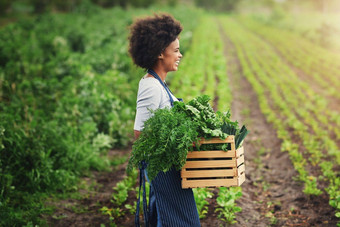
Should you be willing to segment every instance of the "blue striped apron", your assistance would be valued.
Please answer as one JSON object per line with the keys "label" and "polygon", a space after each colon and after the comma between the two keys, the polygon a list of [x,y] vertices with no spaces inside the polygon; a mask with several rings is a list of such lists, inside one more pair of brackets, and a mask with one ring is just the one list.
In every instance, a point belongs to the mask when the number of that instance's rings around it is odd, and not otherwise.
{"label": "blue striped apron", "polygon": [[[137,203],[135,222],[136,227],[140,227],[139,216],[140,194],[143,185],[143,203],[145,226],[170,227],[200,227],[200,221],[192,189],[181,189],[181,180],[180,171],[178,171],[173,168],[166,173],[160,172],[154,179],[150,182],[149,203],[148,207],[146,203],[145,182],[145,175],[147,179],[146,163],[142,162],[140,169],[140,180],[139,197]],[[168,87],[153,70],[149,69],[148,73],[156,78],[160,82],[167,92],[170,98],[171,106],[173,106],[173,99],[170,94],[171,92]]]}

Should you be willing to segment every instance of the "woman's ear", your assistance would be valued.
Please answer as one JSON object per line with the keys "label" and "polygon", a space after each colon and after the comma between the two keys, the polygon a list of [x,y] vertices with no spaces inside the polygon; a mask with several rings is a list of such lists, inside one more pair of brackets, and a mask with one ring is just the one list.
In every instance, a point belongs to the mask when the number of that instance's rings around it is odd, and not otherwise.
{"label": "woman's ear", "polygon": [[163,53],[161,53],[158,57],[158,59],[163,59]]}

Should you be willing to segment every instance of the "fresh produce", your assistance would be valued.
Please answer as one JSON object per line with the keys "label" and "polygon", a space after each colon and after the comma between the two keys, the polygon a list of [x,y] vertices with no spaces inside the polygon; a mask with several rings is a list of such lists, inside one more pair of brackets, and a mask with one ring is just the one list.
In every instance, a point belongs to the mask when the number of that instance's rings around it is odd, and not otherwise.
{"label": "fresh produce", "polygon": [[[193,149],[193,143],[195,143],[197,148],[200,149],[198,141],[201,137],[207,138],[218,137],[222,139],[229,135],[222,131],[222,126],[229,122],[230,125],[230,113],[224,114],[220,112],[215,113],[209,103],[209,96],[205,95],[194,98],[186,104],[182,102],[175,102],[173,109],[159,109],[153,112],[153,116],[146,121],[140,137],[135,143],[133,147],[132,155],[129,162],[129,170],[133,167],[139,167],[144,160],[147,164],[147,169],[150,180],[154,179],[160,171],[165,172],[173,168],[180,170],[186,162],[186,158],[188,151]],[[234,122],[233,125],[235,129],[234,131],[238,133],[237,122]],[[243,130],[246,130],[244,126]]]}

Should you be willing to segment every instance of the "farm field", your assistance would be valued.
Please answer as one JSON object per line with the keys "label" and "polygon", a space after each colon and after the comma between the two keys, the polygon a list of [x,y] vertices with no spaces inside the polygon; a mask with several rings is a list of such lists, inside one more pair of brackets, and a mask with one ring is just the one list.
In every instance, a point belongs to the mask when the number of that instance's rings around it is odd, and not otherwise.
{"label": "farm field", "polygon": [[[277,12],[273,15],[259,15],[255,14],[251,16],[254,19],[263,22],[261,23],[271,24],[278,28],[285,30],[290,30],[304,38],[314,42],[328,49],[339,53],[340,49],[340,40],[338,39],[340,30],[340,26],[338,22],[340,19],[339,13],[331,12],[324,13],[308,12],[304,12],[303,10],[297,11],[287,14],[281,11]],[[300,21],[297,24],[296,21]]]}
{"label": "farm field", "polygon": [[[0,29],[0,80],[2,88],[1,94],[0,187],[0,224],[20,225],[77,226],[134,226],[134,216],[138,190],[138,172],[126,173],[127,162],[132,148],[132,128],[138,80],[145,73],[135,68],[127,54],[127,28],[137,15],[149,15],[157,9],[129,9],[114,8],[108,10],[98,9],[94,12],[59,15],[47,15],[31,21],[22,21]],[[232,119],[246,125],[250,132],[244,143],[245,152],[246,180],[242,187],[205,189],[194,189],[202,226],[295,226],[335,226],[340,223],[340,97],[340,54],[322,47],[302,37],[298,33],[240,16],[214,15],[199,9],[182,7],[169,8],[161,10],[172,14],[185,26],[181,38],[181,50],[184,56],[177,72],[169,75],[168,83],[175,95],[187,101],[201,94],[209,94],[214,110],[224,111],[231,110]],[[36,205],[36,213],[32,212],[33,205],[24,205],[16,212],[16,206],[26,199]],[[49,34],[44,32],[49,28],[53,28]],[[43,205],[37,201],[44,199]]]}

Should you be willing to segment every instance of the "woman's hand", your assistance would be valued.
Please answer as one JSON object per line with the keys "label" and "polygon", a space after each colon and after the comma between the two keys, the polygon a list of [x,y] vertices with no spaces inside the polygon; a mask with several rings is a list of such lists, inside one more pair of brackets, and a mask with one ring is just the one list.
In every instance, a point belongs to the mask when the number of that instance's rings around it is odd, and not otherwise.
{"label": "woman's hand", "polygon": [[138,139],[140,135],[141,131],[135,130],[134,129],[134,133],[135,139]]}

